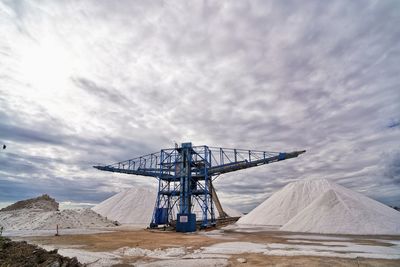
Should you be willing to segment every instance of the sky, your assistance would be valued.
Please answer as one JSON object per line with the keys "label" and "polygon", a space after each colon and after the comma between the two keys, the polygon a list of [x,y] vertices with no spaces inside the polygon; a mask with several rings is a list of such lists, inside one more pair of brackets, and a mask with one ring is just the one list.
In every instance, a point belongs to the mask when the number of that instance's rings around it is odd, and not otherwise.
{"label": "sky", "polygon": [[0,203],[8,203],[46,193],[64,203],[74,205],[97,203],[125,188],[136,186],[157,186],[154,178],[104,172],[91,168],[97,164],[108,164],[172,147],[174,143],[191,142],[196,145],[278,151],[308,150],[299,158],[223,175],[214,182],[222,202],[247,212],[288,183],[303,179],[326,178],[389,205],[400,205],[400,1],[190,1],[0,1],[0,143],[8,146],[0,152]]}

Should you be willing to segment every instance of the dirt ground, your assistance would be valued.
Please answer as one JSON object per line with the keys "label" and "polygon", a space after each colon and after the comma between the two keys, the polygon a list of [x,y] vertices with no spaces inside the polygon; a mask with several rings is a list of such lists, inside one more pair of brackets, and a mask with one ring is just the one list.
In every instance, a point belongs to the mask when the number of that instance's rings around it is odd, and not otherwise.
{"label": "dirt ground", "polygon": [[[186,247],[192,250],[222,242],[239,241],[244,241],[258,243],[288,243],[285,233],[280,232],[244,233],[231,232],[227,231],[222,235],[208,236],[203,233],[185,233],[168,232],[148,230],[119,230],[115,232],[80,235],[68,235],[41,237],[33,237],[25,238],[28,242],[45,245],[58,246],[79,246],[83,249],[97,252],[112,251],[122,247],[138,247],[148,249],[179,247]],[[323,257],[309,256],[270,256],[262,254],[250,253],[232,255],[229,261],[229,266],[400,266],[400,260],[371,259],[365,258],[350,259],[344,258]],[[353,236],[353,242],[361,244],[381,245],[385,246],[388,245],[374,238],[360,236],[356,238]],[[139,258],[126,258],[123,263],[132,263]],[[392,239],[399,240],[399,238],[388,236],[381,238],[388,240]],[[236,260],[239,258],[245,258],[247,262],[241,263]],[[118,266],[129,266],[120,263]]]}

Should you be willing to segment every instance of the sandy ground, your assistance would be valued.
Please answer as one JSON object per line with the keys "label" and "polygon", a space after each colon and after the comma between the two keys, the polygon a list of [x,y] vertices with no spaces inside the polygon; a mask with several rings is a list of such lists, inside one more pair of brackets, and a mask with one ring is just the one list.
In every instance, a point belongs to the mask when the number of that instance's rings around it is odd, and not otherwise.
{"label": "sandy ground", "polygon": [[33,237],[21,238],[24,240],[44,245],[81,246],[88,250],[97,252],[102,251],[111,251],[123,247],[138,247],[146,249],[152,249],[182,246],[195,248],[194,249],[218,243],[217,239],[210,238],[204,235],[190,234],[184,234],[173,232],[168,232],[145,230],[135,230],[129,231],[123,230],[114,232],[82,235],[68,235],[40,237]]}
{"label": "sandy ground", "polygon": [[[393,260],[375,259],[350,259],[334,258],[326,257],[304,256],[268,256],[260,254],[250,254],[241,254],[233,256],[229,261],[230,266],[283,266],[309,267],[318,266],[330,267],[335,266],[370,266],[395,267],[399,267],[400,261]],[[244,258],[248,261],[243,264],[237,261],[238,258]]]}
{"label": "sandy ground", "polygon": [[[182,233],[121,228],[114,232],[79,235],[24,237],[15,238],[50,248],[66,249],[67,257],[79,252],[92,253],[88,266],[130,266],[134,265],[145,266],[400,266],[400,236],[359,236],[337,235],[318,235],[272,231],[254,231],[250,229],[234,229],[218,230],[194,233]],[[265,250],[262,246],[269,246],[268,249],[274,248],[273,252],[283,255],[266,255]],[[94,259],[98,257],[104,257],[112,260],[102,262]],[[176,250],[168,253],[160,253],[161,251]],[[310,255],[296,255],[299,248],[302,254]],[[121,248],[127,249],[125,253],[121,253]],[[239,262],[238,259],[245,259],[244,263]],[[117,251],[118,257],[112,259]],[[387,253],[391,254],[386,259]],[[356,253],[354,257],[350,253]]]}

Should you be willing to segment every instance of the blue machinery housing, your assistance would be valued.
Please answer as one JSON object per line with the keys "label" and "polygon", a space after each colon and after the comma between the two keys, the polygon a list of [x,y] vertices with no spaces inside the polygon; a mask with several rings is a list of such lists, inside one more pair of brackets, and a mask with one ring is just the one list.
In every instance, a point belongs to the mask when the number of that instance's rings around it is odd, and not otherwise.
{"label": "blue machinery housing", "polygon": [[[216,225],[215,210],[215,201],[218,201],[212,183],[213,179],[222,174],[280,161],[296,157],[306,151],[296,151],[288,153],[235,149],[210,147],[206,146],[192,146],[192,143],[182,143],[180,147],[163,149],[159,152],[104,166],[92,166],[100,170],[137,175],[154,177],[158,179],[158,193],[150,227],[155,228],[161,225],[170,225],[176,218],[176,232],[191,232],[196,231],[196,221],[200,221],[203,228]],[[201,218],[197,218],[192,209],[197,204],[201,209]]]}

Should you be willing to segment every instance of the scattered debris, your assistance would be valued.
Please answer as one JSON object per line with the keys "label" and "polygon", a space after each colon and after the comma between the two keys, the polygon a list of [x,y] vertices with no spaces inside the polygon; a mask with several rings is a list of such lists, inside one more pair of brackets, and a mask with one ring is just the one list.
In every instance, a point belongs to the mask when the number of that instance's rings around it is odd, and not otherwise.
{"label": "scattered debris", "polygon": [[244,258],[239,258],[236,260],[240,263],[245,263],[248,261]]}

